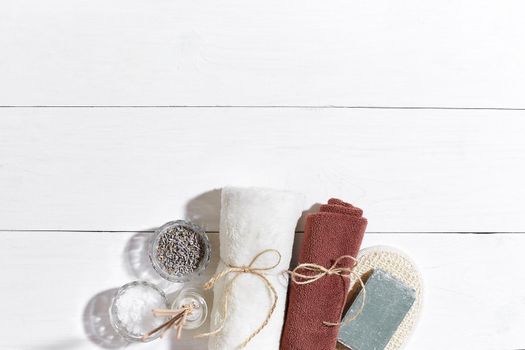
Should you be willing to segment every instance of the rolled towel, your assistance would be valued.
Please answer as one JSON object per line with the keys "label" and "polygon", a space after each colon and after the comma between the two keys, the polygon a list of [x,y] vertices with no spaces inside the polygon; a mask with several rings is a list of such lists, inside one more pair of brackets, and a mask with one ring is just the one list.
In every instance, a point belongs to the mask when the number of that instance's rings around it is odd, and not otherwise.
{"label": "rolled towel", "polygon": [[[336,323],[340,322],[350,282],[348,278],[337,275],[327,275],[312,283],[299,285],[295,283],[291,284],[288,299],[288,306],[280,350],[335,350],[339,326],[335,325],[326,325],[325,322]],[[362,210],[338,199],[330,199],[327,205],[321,205],[320,212],[307,215],[305,226],[305,234],[300,253],[298,264],[310,263],[320,265],[328,269],[342,256],[348,255],[356,257],[360,247],[368,220],[362,217]],[[338,262],[338,267],[351,268],[355,262],[349,259],[343,259]]]}
{"label": "rolled towel", "polygon": [[[283,272],[288,269],[292,255],[295,227],[303,209],[303,196],[294,193],[267,189],[226,187],[222,190],[220,226],[220,261],[215,277],[223,275],[216,279],[214,286],[214,300],[211,316],[211,331],[221,330],[210,337],[208,349],[213,350],[230,350],[240,348],[249,340],[244,348],[258,350],[278,350],[284,319],[288,279]],[[276,306],[269,321],[256,335],[254,334],[264,323],[272,309],[274,300],[272,290],[261,277],[251,273],[235,272],[227,273],[233,267],[246,267],[258,255],[253,267],[264,268],[278,264],[269,270],[260,271],[275,290],[277,298]],[[227,309],[225,314],[223,308],[227,299]],[[280,262],[277,252],[281,255]]]}

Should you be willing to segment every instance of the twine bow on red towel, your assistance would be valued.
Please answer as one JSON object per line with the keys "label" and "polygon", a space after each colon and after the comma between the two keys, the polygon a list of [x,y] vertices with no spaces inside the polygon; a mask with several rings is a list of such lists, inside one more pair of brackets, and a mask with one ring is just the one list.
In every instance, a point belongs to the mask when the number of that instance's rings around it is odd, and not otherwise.
{"label": "twine bow on red towel", "polygon": [[[362,301],[360,307],[354,316],[350,318],[347,322],[350,322],[356,319],[362,312],[366,301],[366,290],[365,285],[360,276],[352,271],[353,267],[358,263],[357,259],[349,255],[343,255],[336,259],[334,263],[329,268],[325,268],[324,266],[312,263],[304,263],[297,266],[292,271],[288,271],[291,277],[292,282],[299,285],[303,285],[313,283],[326,276],[331,276],[335,275],[350,279],[353,276],[360,282],[363,293]],[[349,259],[353,261],[353,266],[349,267],[340,267],[340,263],[345,259]],[[341,322],[331,322],[323,321],[323,324],[330,326],[337,326],[341,324]]]}

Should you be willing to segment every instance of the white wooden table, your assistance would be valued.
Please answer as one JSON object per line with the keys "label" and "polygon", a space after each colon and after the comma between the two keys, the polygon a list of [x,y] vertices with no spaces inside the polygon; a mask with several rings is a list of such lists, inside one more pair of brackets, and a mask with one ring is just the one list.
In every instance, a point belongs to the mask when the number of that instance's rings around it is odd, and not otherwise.
{"label": "white wooden table", "polygon": [[[423,315],[406,349],[505,350],[525,348],[525,265],[522,260],[525,245],[525,39],[524,2],[519,0],[401,1],[256,1],[4,0],[0,5],[0,350],[84,350],[119,345],[104,325],[109,297],[114,289],[131,280],[151,277],[144,263],[141,243],[151,230],[169,220],[184,217],[206,224],[218,253],[218,189],[225,185],[252,185],[285,188],[305,193],[311,205],[335,195],[363,207],[370,222],[364,245],[392,245],[407,252],[420,265],[426,288]],[[170,340],[132,347],[136,349],[204,349],[188,336],[180,343]]]}

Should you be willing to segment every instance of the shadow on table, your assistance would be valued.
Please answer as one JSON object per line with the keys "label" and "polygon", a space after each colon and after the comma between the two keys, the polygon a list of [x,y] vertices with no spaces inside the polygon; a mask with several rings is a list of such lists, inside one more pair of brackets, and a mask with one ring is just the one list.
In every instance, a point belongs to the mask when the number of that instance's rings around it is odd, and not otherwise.
{"label": "shadow on table", "polygon": [[76,349],[82,346],[85,340],[81,339],[64,339],[64,340],[56,342],[50,345],[45,345],[43,344],[39,345],[38,350],[67,350]]}
{"label": "shadow on table", "polygon": [[304,239],[304,224],[307,214],[314,213],[318,212],[321,205],[320,203],[316,203],[308,209],[303,211],[301,217],[298,222],[296,227],[296,231],[294,241],[292,259],[290,265],[293,269],[298,263],[298,260],[300,253],[301,246]]}
{"label": "shadow on table", "polygon": [[320,207],[322,203],[315,203],[308,209],[303,211],[301,217],[300,217],[296,226],[296,232],[303,232],[306,218],[307,215],[313,213],[319,212]]}
{"label": "shadow on table", "polygon": [[153,233],[148,231],[146,232],[140,232],[131,237],[124,250],[124,264],[128,270],[128,271],[136,280],[147,281],[156,285],[167,293],[170,293],[179,290],[183,284],[170,282],[162,278],[154,269],[150,261],[148,253],[149,241]]}
{"label": "shadow on table", "polygon": [[131,237],[124,249],[124,264],[130,274],[140,280],[156,280],[160,277],[153,268],[149,260],[148,251],[148,243],[153,234],[152,232],[139,232]]}
{"label": "shadow on table", "polygon": [[221,189],[213,189],[197,196],[188,201],[185,210],[185,219],[193,222],[204,228],[207,231],[217,231],[219,227],[220,221],[221,197]]}
{"label": "shadow on table", "polygon": [[125,339],[120,336],[113,328],[110,322],[109,309],[111,301],[117,290],[116,288],[99,293],[90,299],[84,310],[83,319],[84,330],[89,340],[100,347],[108,349],[119,349],[124,347],[129,344]]}

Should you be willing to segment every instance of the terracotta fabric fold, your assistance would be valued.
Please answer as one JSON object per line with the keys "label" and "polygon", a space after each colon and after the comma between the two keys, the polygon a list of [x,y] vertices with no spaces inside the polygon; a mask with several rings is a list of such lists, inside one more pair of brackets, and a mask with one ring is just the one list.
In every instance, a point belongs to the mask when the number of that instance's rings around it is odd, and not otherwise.
{"label": "terracotta fabric fold", "polygon": [[[323,321],[335,323],[339,322],[341,318],[349,285],[348,279],[335,275],[328,275],[313,283],[302,285],[290,283],[287,313],[280,346],[280,350],[335,350],[339,327],[323,325]],[[327,204],[321,206],[318,213],[309,214],[306,219],[304,240],[301,249],[298,263],[314,263],[329,268],[339,256],[348,255],[356,257],[360,247],[366,227],[367,221],[362,215],[362,210],[338,199],[330,199]],[[339,267],[351,267],[353,262],[344,258]]]}

